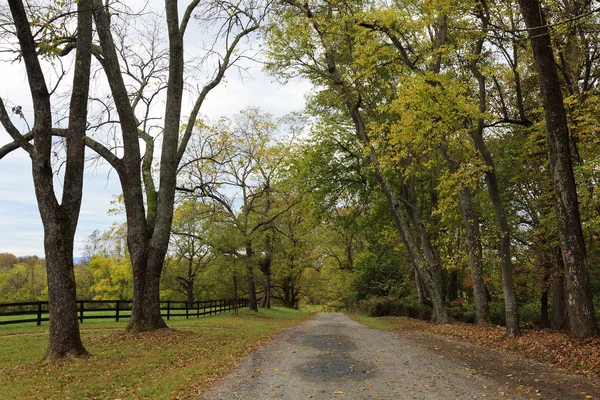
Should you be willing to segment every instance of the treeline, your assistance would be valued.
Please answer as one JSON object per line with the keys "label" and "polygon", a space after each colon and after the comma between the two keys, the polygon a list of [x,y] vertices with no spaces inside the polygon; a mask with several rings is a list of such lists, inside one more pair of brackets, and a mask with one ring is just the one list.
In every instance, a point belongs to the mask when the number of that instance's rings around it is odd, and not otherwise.
{"label": "treeline", "polygon": [[442,323],[449,321],[446,306],[470,303],[477,323],[489,323],[492,319],[492,304],[500,302],[507,336],[519,335],[524,310],[537,309],[539,325],[570,329],[572,335],[581,337],[597,334],[598,280],[598,147],[597,142],[598,88],[598,10],[596,2],[482,1],[460,2],[283,2],[277,9],[268,38],[269,71],[284,79],[299,75],[316,85],[306,110],[318,123],[313,128],[311,156],[323,165],[318,189],[329,202],[340,204],[340,193],[367,213],[384,209],[380,223],[402,255],[396,262],[408,267],[419,302],[432,306],[432,320]]}

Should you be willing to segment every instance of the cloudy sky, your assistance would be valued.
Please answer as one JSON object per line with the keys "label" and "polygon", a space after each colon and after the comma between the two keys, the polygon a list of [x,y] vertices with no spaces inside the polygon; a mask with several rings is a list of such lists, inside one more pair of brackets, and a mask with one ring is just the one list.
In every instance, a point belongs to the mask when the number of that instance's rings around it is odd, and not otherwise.
{"label": "cloudy sky", "polygon": [[[43,231],[35,197],[29,157],[24,151],[17,150],[0,160],[0,253],[7,252],[20,256],[35,255],[43,256]],[[227,83],[213,90],[207,99],[201,113],[213,119],[223,116],[229,116],[248,106],[258,106],[277,117],[293,111],[300,111],[304,104],[304,96],[309,89],[308,83],[299,80],[290,82],[284,86],[277,83],[274,78],[266,76],[257,65],[248,70],[251,76],[241,81],[235,71],[230,71],[227,77]],[[81,255],[86,238],[96,229],[103,231],[108,229],[120,216],[108,216],[107,212],[111,207],[110,202],[113,197],[121,192],[117,176],[106,165],[85,171],[84,195],[75,246],[75,256]],[[17,63],[0,62],[0,95],[9,109],[16,105],[22,106],[24,114],[30,124],[33,123],[31,100],[24,67]],[[0,124],[0,146],[10,142],[10,138]],[[13,122],[24,133],[27,129],[25,124],[18,116],[12,115]]]}

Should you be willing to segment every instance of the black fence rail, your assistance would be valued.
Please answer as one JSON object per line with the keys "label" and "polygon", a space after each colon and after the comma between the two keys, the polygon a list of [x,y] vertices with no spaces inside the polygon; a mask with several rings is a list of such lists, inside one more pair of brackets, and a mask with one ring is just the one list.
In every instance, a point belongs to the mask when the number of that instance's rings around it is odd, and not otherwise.
{"label": "black fence rail", "polygon": [[[243,298],[235,300],[229,299],[210,300],[193,302],[177,301],[160,301],[161,315],[168,320],[172,317],[200,317],[248,307],[248,298]],[[118,322],[123,319],[128,319],[131,315],[132,300],[78,300],[78,316],[80,323],[90,319],[113,319]],[[35,323],[39,326],[43,322],[48,321],[48,301],[35,301],[33,302],[7,303],[0,303],[0,325],[27,323]]]}

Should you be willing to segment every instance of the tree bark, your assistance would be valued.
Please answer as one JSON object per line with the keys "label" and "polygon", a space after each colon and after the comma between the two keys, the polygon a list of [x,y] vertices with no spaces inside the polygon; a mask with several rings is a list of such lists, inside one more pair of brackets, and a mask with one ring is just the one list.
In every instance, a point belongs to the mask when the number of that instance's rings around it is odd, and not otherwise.
{"label": "tree bark", "polygon": [[474,294],[476,309],[476,323],[481,324],[491,324],[491,317],[483,273],[483,259],[479,231],[479,221],[474,209],[472,201],[472,194],[470,188],[465,187],[460,189],[458,194],[466,232],[467,249],[469,254],[469,263],[474,290]]}
{"label": "tree bark", "polygon": [[81,340],[78,322],[76,288],[73,266],[73,239],[74,235],[67,230],[60,226],[60,222],[56,221],[47,228],[44,228],[44,239],[48,287],[49,317],[49,343],[43,359],[51,360],[68,357],[84,356],[88,354]]}
{"label": "tree bark", "polygon": [[550,34],[540,2],[536,0],[518,0],[528,30],[538,75],[546,125],[546,140],[554,194],[554,206],[556,211],[567,289],[567,303],[571,336],[579,338],[591,337],[599,332],[590,287],[585,244],[579,212],[579,204],[571,160],[569,135],[560,82],[554,57]]}
{"label": "tree bark", "polygon": [[[483,137],[484,127],[484,120],[479,117],[477,124],[471,132],[475,147],[488,167],[485,177],[490,199],[493,205],[499,232],[499,253],[501,260],[503,291],[505,302],[506,336],[511,337],[521,335],[518,319],[516,297],[514,291],[513,272],[510,230],[505,210],[500,194],[494,160]],[[479,109],[482,113],[487,111],[487,101],[486,78],[481,71],[478,64],[483,53],[485,39],[483,37],[476,42],[470,63],[470,68],[478,84],[478,95]],[[487,33],[489,25],[489,11],[488,4],[481,0],[478,4],[478,16],[481,22],[481,30]]]}
{"label": "tree bark", "polygon": [[261,260],[261,263],[260,267],[263,274],[265,278],[265,281],[263,293],[263,297],[261,300],[261,308],[265,308],[270,309],[271,307],[271,269],[272,259],[270,254],[267,254],[265,259]]}
{"label": "tree bark", "polygon": [[554,329],[568,329],[568,317],[566,305],[565,294],[565,280],[562,274],[559,278],[554,281],[552,289],[553,289],[552,312],[550,326]]}
{"label": "tree bark", "polygon": [[[476,323],[481,324],[491,324],[491,318],[487,293],[484,280],[482,247],[481,246],[479,226],[479,219],[474,209],[471,189],[465,186],[459,189],[458,194],[459,202],[466,233],[467,250],[469,258],[469,263],[474,292],[474,297],[476,308]],[[446,148],[442,147],[441,151],[447,163],[450,172],[454,174],[458,172],[459,168],[459,162],[449,156]]]}
{"label": "tree bark", "polygon": [[256,294],[256,290],[254,274],[253,261],[253,250],[251,244],[246,244],[246,276],[248,288],[249,296],[249,309],[253,311],[258,311],[258,306]]}
{"label": "tree bark", "polygon": [[86,355],[87,351],[82,344],[77,317],[77,308],[73,258],[73,243],[81,206],[85,147],[85,137],[91,60],[92,30],[91,0],[81,0],[78,4],[76,54],[72,93],[70,101],[68,126],[66,134],[66,164],[62,197],[60,204],[55,195],[51,160],[53,123],[51,113],[50,97],[36,51],[36,46],[22,1],[10,0],[9,4],[27,73],[34,108],[33,145],[28,144],[8,119],[3,104],[0,99],[0,118],[7,131],[30,155],[37,202],[44,229],[44,243],[48,281],[49,315],[49,343],[44,359],[53,359]]}
{"label": "tree bark", "polygon": [[443,300],[443,288],[442,267],[438,252],[431,241],[421,217],[421,213],[414,188],[412,178],[409,181],[402,189],[404,197],[403,202],[405,206],[407,214],[415,231],[420,239],[421,249],[430,269],[433,283]]}

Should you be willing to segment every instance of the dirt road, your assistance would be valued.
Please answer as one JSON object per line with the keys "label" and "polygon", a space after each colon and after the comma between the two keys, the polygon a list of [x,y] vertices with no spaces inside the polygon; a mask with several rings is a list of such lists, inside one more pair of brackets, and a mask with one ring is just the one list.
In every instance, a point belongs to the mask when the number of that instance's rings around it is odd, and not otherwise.
{"label": "dirt road", "polygon": [[208,400],[224,399],[290,399],[474,399],[493,398],[516,399],[558,399],[562,400],[600,398],[600,386],[588,378],[568,375],[549,370],[543,365],[511,355],[480,348],[441,337],[406,335],[372,329],[356,322],[341,313],[320,313],[303,324],[290,330],[253,354],[234,371],[202,397]]}

